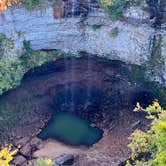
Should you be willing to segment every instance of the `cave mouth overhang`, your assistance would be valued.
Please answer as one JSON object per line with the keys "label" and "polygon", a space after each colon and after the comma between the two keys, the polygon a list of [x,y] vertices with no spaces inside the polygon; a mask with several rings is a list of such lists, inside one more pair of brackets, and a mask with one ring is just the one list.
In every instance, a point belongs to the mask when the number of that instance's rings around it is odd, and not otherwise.
{"label": "cave mouth overhang", "polygon": [[[52,114],[62,111],[71,111],[85,119],[89,120],[92,124],[97,126],[101,128],[108,128],[108,123],[115,120],[117,121],[122,114],[131,115],[132,117],[134,113],[132,111],[137,100],[137,99],[146,104],[146,98],[143,102],[144,95],[147,94],[152,95],[147,91],[138,92],[135,87],[135,83],[131,80],[130,75],[130,67],[131,66],[119,61],[114,61],[108,60],[94,56],[82,56],[80,57],[61,57],[57,60],[45,64],[40,67],[35,68],[26,73],[23,79],[23,83],[24,82],[29,79],[46,77],[52,81],[45,86],[47,87],[42,87],[41,92],[48,95],[51,99],[51,103],[49,105]],[[125,113],[123,112],[125,108]]]}

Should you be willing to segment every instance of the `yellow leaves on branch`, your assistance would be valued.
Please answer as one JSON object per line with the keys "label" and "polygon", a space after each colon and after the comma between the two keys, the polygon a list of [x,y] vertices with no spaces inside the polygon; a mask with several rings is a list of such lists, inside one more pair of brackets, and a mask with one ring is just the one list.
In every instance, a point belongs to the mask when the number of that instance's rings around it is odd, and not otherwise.
{"label": "yellow leaves on branch", "polygon": [[0,166],[10,166],[9,162],[10,163],[13,159],[13,156],[17,154],[18,153],[18,149],[16,149],[12,150],[12,145],[8,145],[10,146],[3,148],[0,152]]}
{"label": "yellow leaves on branch", "polygon": [[6,0],[0,0],[0,11],[3,11],[7,9],[7,7]]}
{"label": "yellow leaves on branch", "polygon": [[136,103],[136,106],[133,111],[136,112],[138,112],[143,111],[147,113],[147,116],[145,116],[149,119],[155,119],[153,118],[158,117],[156,116],[164,111],[161,107],[158,101],[158,100],[155,99],[152,103],[152,104],[147,107],[145,108],[147,109],[142,108],[139,102]]}
{"label": "yellow leaves on branch", "polygon": [[142,110],[142,106],[141,108],[139,101],[138,103],[137,101],[136,106],[133,111],[136,112],[138,112]]}
{"label": "yellow leaves on branch", "polygon": [[136,103],[136,106],[133,111],[136,112],[143,111],[150,112],[155,112],[155,113],[159,112],[157,113],[162,112],[162,109],[159,103],[158,104],[158,100],[155,99],[152,103],[151,105],[150,105],[145,109],[142,108],[139,102]]}
{"label": "yellow leaves on branch", "polygon": [[18,4],[19,2],[19,0],[0,0],[0,11],[2,11],[6,10],[6,9],[14,4]]}
{"label": "yellow leaves on branch", "polygon": [[152,104],[152,105],[149,106],[145,109],[148,111],[154,112],[158,112],[158,113],[162,112],[162,109],[159,103],[158,104],[158,100],[154,100]]}

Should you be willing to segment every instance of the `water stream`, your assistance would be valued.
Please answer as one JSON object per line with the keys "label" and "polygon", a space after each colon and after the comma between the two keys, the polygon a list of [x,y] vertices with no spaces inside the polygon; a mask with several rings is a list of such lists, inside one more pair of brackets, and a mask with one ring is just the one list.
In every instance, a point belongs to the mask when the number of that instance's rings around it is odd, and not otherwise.
{"label": "water stream", "polygon": [[92,103],[91,99],[92,95],[91,97],[92,85],[92,74],[91,76],[92,70],[92,64],[91,55],[89,54],[87,58],[88,59],[87,64],[87,84],[86,95],[85,106],[85,110],[90,104],[91,106],[91,101]]}
{"label": "water stream", "polygon": [[65,73],[65,77],[66,85],[65,83],[66,88],[65,86],[66,91],[64,92],[66,92],[64,96],[65,100],[64,106],[67,108],[68,106],[68,92],[67,94],[68,84],[69,76],[67,72],[69,68],[69,66],[68,57],[66,56],[64,56],[64,62],[66,74]]}
{"label": "water stream", "polygon": [[65,76],[66,88],[64,96],[65,101],[64,106],[72,112],[74,112],[75,108],[75,87],[74,82],[76,81],[75,66],[75,62],[74,58],[71,58],[71,59],[70,63],[68,59],[70,57],[66,56],[64,58],[65,69],[66,71],[70,71],[70,73],[66,72]]}
{"label": "water stream", "polygon": [[71,0],[72,4],[72,10],[71,8],[72,17],[74,17],[76,12],[76,8],[77,0]]}
{"label": "water stream", "polygon": [[74,82],[76,81],[75,70],[75,61],[73,57],[71,60],[71,81],[70,90],[71,94],[70,107],[70,111],[73,112],[74,112],[75,106],[75,86]]}

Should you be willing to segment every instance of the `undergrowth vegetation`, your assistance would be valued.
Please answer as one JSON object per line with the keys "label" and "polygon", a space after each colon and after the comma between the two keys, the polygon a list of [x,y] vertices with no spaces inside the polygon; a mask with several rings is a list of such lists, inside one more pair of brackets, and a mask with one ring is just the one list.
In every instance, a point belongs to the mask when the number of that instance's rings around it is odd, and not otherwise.
{"label": "undergrowth vegetation", "polygon": [[[19,153],[19,148],[21,147],[15,148],[14,149],[12,145],[8,145],[10,146],[7,146],[3,148],[2,149],[0,152],[0,165],[3,166],[12,166],[11,162],[16,158],[14,157],[18,154],[16,153]],[[31,162],[27,165],[30,166],[56,166],[56,164],[54,164],[52,160],[47,158],[39,158],[35,160],[33,164]]]}
{"label": "undergrowth vegetation", "polygon": [[38,159],[34,162],[34,166],[56,166],[51,159],[44,158],[40,158]]}
{"label": "undergrowth vegetation", "polygon": [[122,13],[124,10],[125,9],[131,5],[138,5],[140,4],[142,0],[99,0],[100,4],[103,6],[107,13],[109,13],[111,19],[115,20],[116,19],[120,18]]}
{"label": "undergrowth vegetation", "polygon": [[38,7],[40,7],[40,8],[45,6],[45,1],[47,0],[20,0],[20,3],[24,5],[26,8],[30,9]]}
{"label": "undergrowth vegetation", "polygon": [[53,58],[58,56],[62,54],[61,52],[57,51],[52,51],[48,52],[44,51],[34,51],[31,47],[29,42],[28,41],[24,41],[24,45],[23,50],[20,56],[16,60],[15,55],[14,56],[12,50],[14,46],[13,41],[5,36],[4,34],[0,34],[0,94],[1,94],[11,88],[15,87],[20,84],[20,82],[25,72],[26,72],[30,69],[36,66],[42,65],[44,63],[53,59]]}
{"label": "undergrowth vegetation", "polygon": [[152,105],[150,105],[145,109],[141,107],[139,103],[138,102],[134,111],[137,112],[143,111],[147,114],[146,118],[153,120],[151,126],[149,130],[145,132],[137,129],[137,130],[133,132],[130,138],[131,139],[131,143],[129,145],[130,148],[132,153],[131,156],[131,160],[127,162],[127,166],[165,166],[166,164],[166,110],[163,109],[159,104],[157,100],[155,100]]}

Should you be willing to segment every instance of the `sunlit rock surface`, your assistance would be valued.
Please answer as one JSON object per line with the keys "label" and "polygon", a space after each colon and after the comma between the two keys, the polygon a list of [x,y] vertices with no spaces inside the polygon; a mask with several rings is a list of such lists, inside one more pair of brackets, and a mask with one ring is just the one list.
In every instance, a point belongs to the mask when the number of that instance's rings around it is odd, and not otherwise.
{"label": "sunlit rock surface", "polygon": [[[142,61],[146,60],[146,54],[148,54],[148,49],[150,36],[154,33],[153,29],[147,25],[134,25],[119,21],[113,22],[101,11],[97,11],[89,14],[87,18],[83,18],[79,17],[68,18],[54,19],[53,11],[53,7],[48,7],[43,13],[40,11],[28,11],[23,8],[17,9],[11,9],[7,10],[4,14],[1,14],[1,19],[0,32],[6,34],[12,38],[15,42],[15,49],[21,49],[23,40],[29,40],[33,48],[37,50],[42,49],[59,49],[64,51],[73,53],[77,54],[78,52],[83,51],[94,54],[97,54],[101,56],[106,56],[112,59],[118,59],[130,63],[136,63],[138,64]],[[96,29],[94,27],[100,25],[100,27]],[[116,27],[117,32],[113,32]]]}

